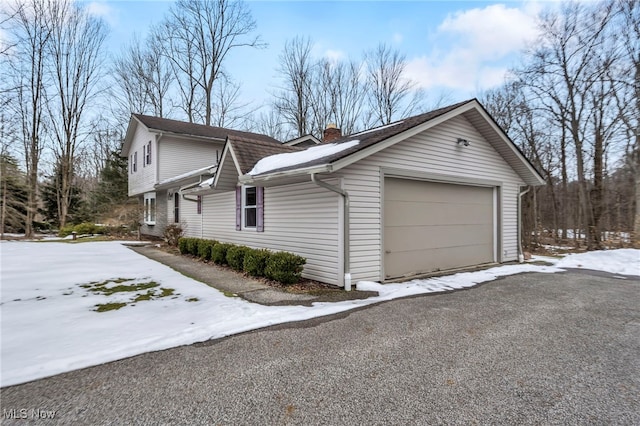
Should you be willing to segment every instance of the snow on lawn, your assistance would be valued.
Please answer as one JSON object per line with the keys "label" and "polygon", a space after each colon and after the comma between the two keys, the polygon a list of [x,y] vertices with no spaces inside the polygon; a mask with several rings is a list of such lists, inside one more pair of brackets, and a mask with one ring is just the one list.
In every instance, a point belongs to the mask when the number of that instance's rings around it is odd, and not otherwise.
{"label": "snow on lawn", "polygon": [[326,157],[345,150],[357,145],[359,140],[350,141],[341,143],[324,144],[311,147],[303,151],[294,152],[271,155],[260,160],[256,163],[252,170],[247,173],[250,175],[256,175],[283,168],[305,163]]}
{"label": "snow on lawn", "polygon": [[[0,300],[1,350],[1,367],[0,386],[8,386],[139,354],[222,337],[279,323],[309,319],[404,296],[466,288],[507,275],[525,272],[559,272],[558,267],[527,264],[502,266],[486,270],[396,284],[357,283],[358,290],[374,290],[380,292],[379,297],[334,303],[316,303],[312,306],[263,306],[224,294],[130,250],[118,242],[90,242],[73,244],[50,242],[5,242],[0,243],[2,258],[2,278]],[[118,307],[123,307],[102,312],[96,310]]]}
{"label": "snow on lawn", "polygon": [[617,249],[619,250],[595,251],[569,255],[563,258],[555,264],[556,267],[565,268],[577,268],[604,271],[617,274],[630,275],[636,275],[640,276],[640,250],[634,249]]}

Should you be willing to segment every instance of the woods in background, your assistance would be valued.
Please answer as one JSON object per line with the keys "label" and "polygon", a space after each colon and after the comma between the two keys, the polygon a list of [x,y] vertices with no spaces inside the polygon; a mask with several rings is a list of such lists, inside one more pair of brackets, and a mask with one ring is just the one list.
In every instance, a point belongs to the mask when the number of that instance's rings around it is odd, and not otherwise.
{"label": "woods in background", "polygon": [[[0,49],[0,138],[2,145],[2,230],[32,234],[38,226],[59,227],[82,220],[100,221],[125,215],[127,166],[117,153],[131,112],[262,133],[284,140],[311,133],[318,137],[329,122],[337,125],[345,135],[458,101],[440,93],[425,93],[406,75],[407,57],[385,43],[363,52],[360,58],[333,59],[313,57],[313,41],[301,34],[288,40],[279,56],[278,86],[270,89],[271,97],[261,106],[245,102],[227,59],[238,49],[258,49],[265,46],[247,3],[224,0],[177,1],[143,39],[137,36],[112,58],[104,54],[108,28],[102,19],[89,14],[84,4],[71,0],[14,0],[1,6],[0,25],[9,38]],[[615,231],[625,244],[640,240],[640,5],[638,0],[611,0],[593,3],[565,3],[541,12],[538,22],[541,37],[521,54],[521,59],[502,86],[478,95],[481,102],[545,177],[546,186],[531,189],[523,198],[524,245],[531,248],[550,241],[598,250]]]}

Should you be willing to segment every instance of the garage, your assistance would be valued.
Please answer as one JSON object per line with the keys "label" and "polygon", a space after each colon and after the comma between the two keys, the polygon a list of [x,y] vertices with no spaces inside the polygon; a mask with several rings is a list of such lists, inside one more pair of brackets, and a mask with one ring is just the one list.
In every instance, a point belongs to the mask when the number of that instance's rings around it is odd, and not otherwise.
{"label": "garage", "polygon": [[392,177],[384,177],[384,274],[386,279],[390,279],[459,268],[488,263],[495,261],[495,218],[494,187],[425,181]]}

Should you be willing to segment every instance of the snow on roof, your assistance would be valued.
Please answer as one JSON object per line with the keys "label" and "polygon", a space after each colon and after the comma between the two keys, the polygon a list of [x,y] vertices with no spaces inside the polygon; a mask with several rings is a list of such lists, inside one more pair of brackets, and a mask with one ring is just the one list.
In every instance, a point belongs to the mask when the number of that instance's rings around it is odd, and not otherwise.
{"label": "snow on roof", "polygon": [[372,132],[377,131],[396,126],[397,125],[401,124],[405,121],[403,120],[381,126],[366,130],[352,135],[353,136],[357,136],[365,134]]}
{"label": "snow on roof", "polygon": [[158,183],[159,186],[167,184],[178,181],[182,179],[187,178],[194,176],[197,176],[217,166],[215,164],[199,169],[190,171],[183,174],[166,179]]}
{"label": "snow on roof", "polygon": [[247,173],[250,175],[256,175],[266,173],[270,171],[305,163],[326,157],[350,148],[358,144],[360,140],[354,140],[341,143],[325,144],[311,147],[303,151],[271,155],[262,159],[256,163],[252,170]]}
{"label": "snow on roof", "polygon": [[214,178],[215,177],[212,177],[204,181],[199,184],[199,187],[205,188],[210,186],[213,184]]}

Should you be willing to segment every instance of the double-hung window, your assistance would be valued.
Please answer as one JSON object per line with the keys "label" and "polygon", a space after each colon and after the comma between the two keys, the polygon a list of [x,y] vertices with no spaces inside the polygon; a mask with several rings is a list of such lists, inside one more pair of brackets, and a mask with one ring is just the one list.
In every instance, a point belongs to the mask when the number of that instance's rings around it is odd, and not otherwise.
{"label": "double-hung window", "polygon": [[144,220],[145,224],[150,225],[155,225],[156,221],[156,193],[154,192],[144,193]]}
{"label": "double-hung window", "polygon": [[243,189],[243,201],[242,205],[243,221],[243,228],[255,228],[257,224],[257,191],[256,187],[249,187],[245,186]]}
{"label": "double-hung window", "polygon": [[264,232],[264,188],[260,187],[242,186],[236,187],[236,230],[240,231],[244,229],[251,230],[258,232]]}
{"label": "double-hung window", "polygon": [[144,160],[144,164],[149,165],[151,164],[151,141],[149,141],[146,146],[144,156],[145,156]]}

